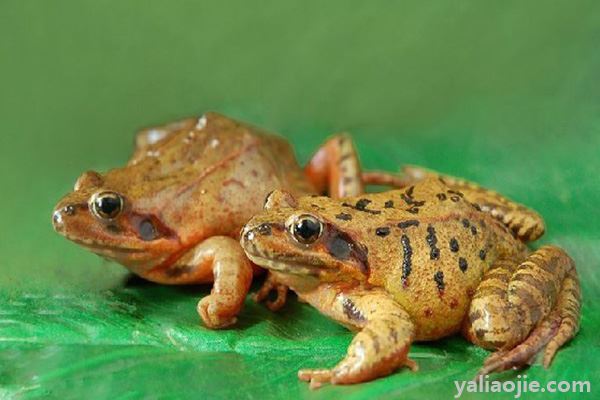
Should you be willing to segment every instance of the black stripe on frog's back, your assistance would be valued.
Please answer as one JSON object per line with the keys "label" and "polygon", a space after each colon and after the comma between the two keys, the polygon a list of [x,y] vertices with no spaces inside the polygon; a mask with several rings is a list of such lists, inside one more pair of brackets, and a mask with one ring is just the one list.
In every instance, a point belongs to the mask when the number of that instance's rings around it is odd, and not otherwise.
{"label": "black stripe on frog's back", "polygon": [[412,226],[418,227],[420,223],[418,220],[413,220],[407,220],[399,222],[397,225],[399,228],[404,229],[408,228]]}
{"label": "black stripe on frog's back", "polygon": [[353,239],[351,235],[338,229],[334,224],[327,224],[326,230],[327,234],[323,239],[323,242],[327,251],[332,257],[341,261],[354,261],[361,273],[368,276],[370,271],[368,259],[368,251],[367,247]]}
{"label": "black stripe on frog's back", "polygon": [[344,207],[350,208],[358,211],[367,213],[375,215],[381,214],[381,210],[368,209],[367,206],[369,206],[372,202],[373,201],[367,198],[362,198],[357,201],[354,205],[347,202],[343,202],[342,205]]}
{"label": "black stripe on frog's back", "polygon": [[437,241],[436,231],[434,227],[430,224],[427,228],[427,233],[426,240],[430,248],[430,256],[431,260],[438,260],[440,257],[440,250],[437,246]]}
{"label": "black stripe on frog's back", "polygon": [[408,286],[408,279],[411,273],[412,269],[412,257],[413,251],[411,246],[409,237],[405,233],[401,237],[401,243],[403,251],[402,273],[401,278],[403,286],[406,287]]}

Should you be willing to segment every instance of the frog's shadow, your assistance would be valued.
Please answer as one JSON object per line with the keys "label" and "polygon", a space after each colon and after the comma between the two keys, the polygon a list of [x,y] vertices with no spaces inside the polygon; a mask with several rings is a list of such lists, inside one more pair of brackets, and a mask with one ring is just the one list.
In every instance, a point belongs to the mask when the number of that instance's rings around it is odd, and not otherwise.
{"label": "frog's shadow", "polygon": [[[120,284],[113,288],[114,292],[126,297],[125,292],[134,292],[135,296],[127,295],[127,300],[136,304],[143,316],[149,317],[156,312],[150,304],[160,302],[161,308],[175,307],[177,312],[190,313],[187,317],[193,316],[193,320],[185,318],[186,323],[204,327],[196,313],[196,303],[209,294],[213,284],[193,285],[163,285],[146,280],[134,274],[130,273],[125,276]],[[244,307],[240,312],[236,324],[225,330],[236,330],[243,331],[263,321],[277,318],[274,314],[262,305],[255,302],[248,296],[245,301]],[[253,282],[250,293],[256,292],[262,284],[263,279],[258,279]],[[173,324],[177,321],[183,321],[183,317],[173,316]],[[181,307],[182,301],[187,304]],[[190,307],[186,306],[189,301]]]}
{"label": "frog's shadow", "polygon": [[131,288],[148,287],[156,284],[154,284],[154,283],[144,279],[132,273],[128,273],[123,279],[122,283],[122,287],[127,288]]}

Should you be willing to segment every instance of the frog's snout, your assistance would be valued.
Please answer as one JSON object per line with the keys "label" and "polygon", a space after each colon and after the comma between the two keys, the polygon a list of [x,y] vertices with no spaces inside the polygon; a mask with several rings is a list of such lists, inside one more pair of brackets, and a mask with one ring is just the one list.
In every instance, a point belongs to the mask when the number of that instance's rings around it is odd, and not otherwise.
{"label": "frog's snout", "polygon": [[63,218],[60,210],[57,210],[53,212],[52,219],[53,226],[56,231],[58,231],[62,230],[63,226]]}
{"label": "frog's snout", "polygon": [[271,229],[270,225],[266,224],[262,224],[257,226],[246,225],[243,229],[241,233],[241,242],[243,247],[252,242],[253,242],[257,235],[268,235],[271,233]]}
{"label": "frog's snout", "polygon": [[240,237],[242,245],[243,247],[247,242],[251,242],[254,238],[254,234],[253,229],[248,227],[249,226],[245,226],[242,231]]}
{"label": "frog's snout", "polygon": [[242,229],[240,237],[240,242],[242,246],[246,251],[251,252],[257,252],[257,251],[261,237],[271,236],[273,232],[273,228],[272,224],[268,223],[263,223],[255,224],[249,223]]}
{"label": "frog's snout", "polygon": [[75,215],[75,207],[71,205],[66,206],[62,207],[55,210],[52,215],[52,223],[55,230],[60,233],[64,230],[65,222],[65,218]]}

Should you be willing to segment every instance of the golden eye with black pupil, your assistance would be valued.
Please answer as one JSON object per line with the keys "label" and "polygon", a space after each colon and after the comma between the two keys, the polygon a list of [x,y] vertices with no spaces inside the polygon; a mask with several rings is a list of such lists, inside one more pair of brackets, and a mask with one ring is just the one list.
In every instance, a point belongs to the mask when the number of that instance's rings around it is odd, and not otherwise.
{"label": "golden eye with black pupil", "polygon": [[123,208],[123,201],[122,197],[118,194],[113,192],[101,192],[94,195],[91,200],[91,208],[94,214],[99,218],[107,220],[111,220],[117,217],[121,212]]}
{"label": "golden eye with black pupil", "polygon": [[321,235],[323,230],[323,226],[321,221],[310,215],[299,215],[294,221],[291,227],[291,232],[294,239],[300,243],[305,244],[311,244],[317,241]]}

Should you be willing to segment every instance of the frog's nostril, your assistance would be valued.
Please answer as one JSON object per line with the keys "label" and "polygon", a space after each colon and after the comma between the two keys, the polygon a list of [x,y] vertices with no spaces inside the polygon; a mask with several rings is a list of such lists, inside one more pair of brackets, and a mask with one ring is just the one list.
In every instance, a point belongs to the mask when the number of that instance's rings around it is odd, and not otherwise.
{"label": "frog's nostril", "polygon": [[270,224],[266,223],[262,223],[262,224],[255,226],[245,228],[242,232],[242,239],[246,242],[250,242],[256,239],[257,235],[262,236],[268,236],[272,234],[272,228]]}
{"label": "frog's nostril", "polygon": [[272,230],[270,225],[266,223],[263,223],[256,228],[257,233],[261,234],[259,235],[267,236],[272,234]]}
{"label": "frog's nostril", "polygon": [[75,214],[75,207],[73,205],[69,205],[65,207],[64,207],[63,211],[66,215],[71,216]]}
{"label": "frog's nostril", "polygon": [[59,209],[55,210],[52,216],[52,220],[55,230],[59,231],[64,228],[64,218],[67,216],[73,216],[76,212],[76,208],[72,205],[68,205]]}
{"label": "frog's nostril", "polygon": [[244,241],[249,242],[253,240],[255,236],[254,230],[253,229],[249,229],[244,232],[243,237]]}

